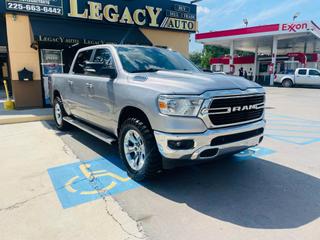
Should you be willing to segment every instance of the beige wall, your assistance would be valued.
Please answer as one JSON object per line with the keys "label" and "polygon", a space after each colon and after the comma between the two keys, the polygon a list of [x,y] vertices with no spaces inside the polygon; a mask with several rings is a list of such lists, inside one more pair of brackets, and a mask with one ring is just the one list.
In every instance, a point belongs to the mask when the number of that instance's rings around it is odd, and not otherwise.
{"label": "beige wall", "polygon": [[159,46],[166,46],[176,51],[180,52],[187,57],[189,56],[189,33],[162,30],[146,29],[142,28],[141,30],[145,35],[154,45]]}
{"label": "beige wall", "polygon": [[[22,15],[18,15],[6,14],[7,33],[8,45],[9,61],[11,73],[11,77],[13,89],[13,93],[17,108],[34,107],[38,107],[42,106],[42,96],[39,54],[38,50],[35,50],[30,47],[32,42],[32,32],[28,16]],[[35,83],[31,83],[18,81],[18,71],[22,70],[24,67],[33,72],[33,76]]]}

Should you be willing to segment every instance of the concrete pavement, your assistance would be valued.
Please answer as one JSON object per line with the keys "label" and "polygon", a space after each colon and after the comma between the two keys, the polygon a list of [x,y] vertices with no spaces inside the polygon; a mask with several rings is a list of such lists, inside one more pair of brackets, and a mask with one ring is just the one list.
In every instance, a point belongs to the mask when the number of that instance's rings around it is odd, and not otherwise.
{"label": "concrete pavement", "polygon": [[7,111],[3,109],[3,100],[0,100],[0,125],[7,124],[21,123],[28,122],[40,121],[53,120],[52,109],[50,108],[35,109],[21,110],[17,110]]}
{"label": "concrete pavement", "polygon": [[64,164],[77,163],[78,159],[59,137],[59,133],[55,132],[46,122],[21,123],[20,124],[0,125],[0,160],[1,164],[0,187],[1,196],[0,201],[0,240],[25,240],[42,239],[53,240],[90,239],[94,240],[101,239],[144,239],[145,236],[139,224],[128,216],[111,196],[69,209],[63,209],[56,195],[56,190],[53,186],[48,174],[47,169]]}

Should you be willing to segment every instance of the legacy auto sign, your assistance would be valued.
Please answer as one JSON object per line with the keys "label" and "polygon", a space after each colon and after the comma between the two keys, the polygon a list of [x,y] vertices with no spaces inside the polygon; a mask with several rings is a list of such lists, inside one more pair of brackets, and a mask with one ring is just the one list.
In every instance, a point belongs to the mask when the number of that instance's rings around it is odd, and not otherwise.
{"label": "legacy auto sign", "polygon": [[146,27],[171,29],[183,31],[194,32],[197,30],[196,12],[196,6],[193,5],[166,0],[158,1],[154,0],[148,1],[138,0],[134,1],[114,0],[93,0],[89,1],[77,0],[6,0],[6,9],[12,11],[20,11],[43,14],[58,15],[81,20],[91,20],[122,24],[142,26]]}

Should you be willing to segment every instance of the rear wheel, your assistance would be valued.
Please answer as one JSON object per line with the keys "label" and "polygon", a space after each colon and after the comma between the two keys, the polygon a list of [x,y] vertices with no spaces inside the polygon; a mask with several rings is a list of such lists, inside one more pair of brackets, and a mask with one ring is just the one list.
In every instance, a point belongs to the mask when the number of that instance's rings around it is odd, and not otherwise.
{"label": "rear wheel", "polygon": [[67,116],[67,115],[64,109],[62,101],[60,97],[56,97],[54,100],[53,110],[55,123],[57,128],[60,130],[67,130],[69,126],[68,123],[63,120],[64,117]]}
{"label": "rear wheel", "polygon": [[288,88],[289,88],[293,87],[293,83],[291,79],[284,79],[282,82],[282,86]]}
{"label": "rear wheel", "polygon": [[120,130],[119,139],[119,150],[121,157],[123,161],[126,166],[128,174],[131,178],[137,181],[141,181],[145,179],[153,176],[162,169],[161,156],[158,150],[156,142],[152,131],[145,123],[140,120],[136,118],[128,118],[122,125]]}

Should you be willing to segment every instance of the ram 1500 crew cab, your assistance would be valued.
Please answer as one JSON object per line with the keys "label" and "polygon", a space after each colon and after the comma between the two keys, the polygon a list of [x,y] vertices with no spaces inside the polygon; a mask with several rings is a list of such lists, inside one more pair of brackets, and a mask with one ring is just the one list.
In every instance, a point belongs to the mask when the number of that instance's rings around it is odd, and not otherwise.
{"label": "ram 1500 crew cab", "polygon": [[265,124],[264,116],[265,98],[265,91],[261,86],[253,82],[248,81],[243,78],[202,72],[180,54],[174,51],[153,47],[122,45],[99,45],[80,49],[75,57],[69,74],[55,74],[51,76],[51,96],[57,128],[63,130],[71,124],[95,136],[108,143],[118,142],[120,155],[126,166],[129,176],[138,181],[153,175],[163,168],[163,163],[179,159],[185,161],[203,161],[216,158],[224,155],[236,153],[257,145],[262,141]]}

